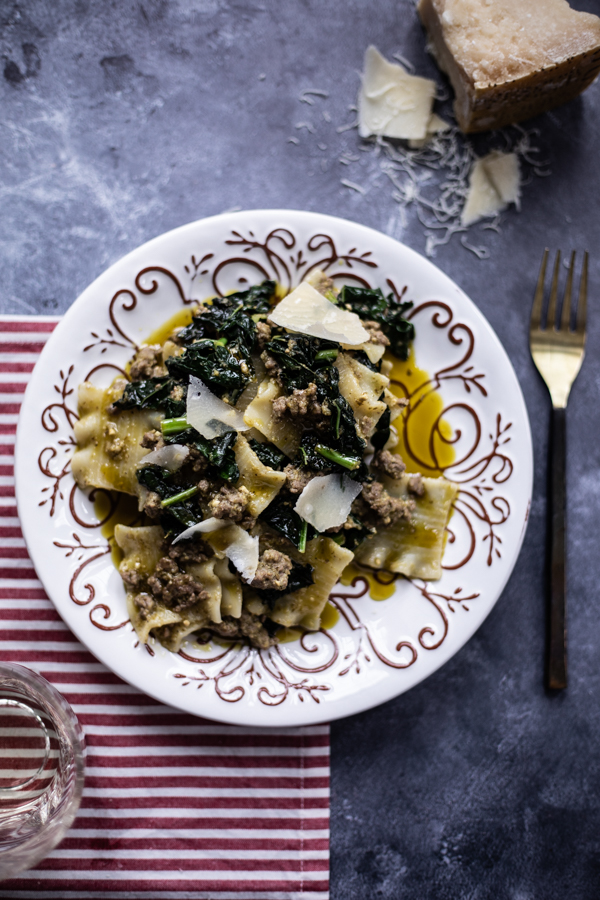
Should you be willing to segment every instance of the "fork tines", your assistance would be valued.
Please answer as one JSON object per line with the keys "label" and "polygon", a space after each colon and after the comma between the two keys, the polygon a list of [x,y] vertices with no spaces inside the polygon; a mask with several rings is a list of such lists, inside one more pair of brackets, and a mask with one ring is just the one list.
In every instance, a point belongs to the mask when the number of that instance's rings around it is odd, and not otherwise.
{"label": "fork tines", "polygon": [[588,266],[588,251],[584,252],[576,314],[575,316],[572,302],[573,284],[575,268],[576,252],[572,251],[569,265],[564,295],[560,312],[560,320],[557,328],[558,300],[558,289],[561,255],[561,250],[557,251],[554,264],[551,287],[546,315],[544,315],[544,288],[549,250],[545,248],[535,294],[530,323],[530,330],[544,330],[549,326],[555,330],[570,331],[577,334],[584,334],[586,321]]}

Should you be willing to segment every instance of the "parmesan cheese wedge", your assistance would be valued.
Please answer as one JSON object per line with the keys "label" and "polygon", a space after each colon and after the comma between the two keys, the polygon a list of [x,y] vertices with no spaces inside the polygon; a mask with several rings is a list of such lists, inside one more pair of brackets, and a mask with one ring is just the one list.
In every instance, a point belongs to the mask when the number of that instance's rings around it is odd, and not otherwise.
{"label": "parmesan cheese wedge", "polygon": [[350,513],[352,503],[362,491],[362,485],[354,481],[345,475],[333,474],[316,477],[309,482],[303,490],[294,508],[296,512],[319,532],[323,532],[343,525]]}
{"label": "parmesan cheese wedge", "polygon": [[401,65],[389,63],[372,44],[367,49],[364,62],[364,69],[358,103],[359,133],[362,138],[371,135],[384,135],[392,138],[421,140],[426,138],[431,115],[436,86],[434,81],[410,75]]}
{"label": "parmesan cheese wedge", "polygon": [[138,463],[138,467],[142,467],[150,465],[155,465],[160,466],[172,473],[178,470],[182,466],[189,454],[189,449],[186,445],[171,444],[152,451],[143,457]]}
{"label": "parmesan cheese wedge", "polygon": [[278,303],[268,317],[270,321],[290,331],[349,345],[355,347],[369,340],[369,334],[362,325],[359,318],[356,314],[340,308],[328,300],[307,282],[302,282],[298,287]]}
{"label": "parmesan cheese wedge", "polygon": [[188,423],[198,431],[204,438],[211,439],[232,431],[243,431],[249,428],[244,422],[243,413],[230,406],[211,392],[207,386],[198,378],[190,376],[187,398],[187,408],[186,415]]}
{"label": "parmesan cheese wedge", "polygon": [[495,129],[535,116],[575,97],[595,79],[600,69],[600,18],[591,14],[573,10],[565,0],[429,0],[419,0],[418,11],[430,37],[432,51],[440,67],[448,74],[456,95],[454,111],[463,132],[475,132]]}
{"label": "parmesan cheese wedge", "polygon": [[517,154],[505,154],[495,151],[483,158],[476,160],[470,173],[468,193],[461,217],[461,225],[468,226],[484,217],[494,216],[511,202],[518,206],[520,199],[520,178]]}

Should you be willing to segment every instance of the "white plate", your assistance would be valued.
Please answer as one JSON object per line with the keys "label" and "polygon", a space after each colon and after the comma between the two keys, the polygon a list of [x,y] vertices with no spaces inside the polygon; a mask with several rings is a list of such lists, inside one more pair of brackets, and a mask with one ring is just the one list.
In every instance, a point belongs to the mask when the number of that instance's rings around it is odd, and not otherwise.
{"label": "white plate", "polygon": [[[17,434],[16,485],[19,513],[28,549],[42,583],[66,623],[95,656],[124,680],[167,704],[198,715],[239,725],[288,726],[322,722],[362,711],[406,691],[438,669],[472,636],[499,598],[516,561],[526,528],[532,488],[532,445],[525,404],[510,361],[488,323],[467,296],[431,263],[393,239],[352,222],[308,212],[263,210],[230,213],[192,223],[154,239],[113,265],[79,297],[51,336],[35,368],[25,396]],[[444,400],[444,418],[454,427],[457,460],[446,474],[461,484],[440,582],[398,579],[394,596],[381,603],[370,599],[363,579],[347,589],[339,586],[331,598],[341,615],[334,628],[267,651],[216,648],[208,653],[188,645],[186,653],[172,654],[156,643],[148,648],[139,645],[127,617],[123,585],[109,555],[90,501],[75,486],[69,471],[78,384],[87,378],[108,384],[133,353],[134,347],[185,304],[271,278],[292,287],[317,265],[343,281],[403,290],[414,305],[417,364],[432,374]]]}

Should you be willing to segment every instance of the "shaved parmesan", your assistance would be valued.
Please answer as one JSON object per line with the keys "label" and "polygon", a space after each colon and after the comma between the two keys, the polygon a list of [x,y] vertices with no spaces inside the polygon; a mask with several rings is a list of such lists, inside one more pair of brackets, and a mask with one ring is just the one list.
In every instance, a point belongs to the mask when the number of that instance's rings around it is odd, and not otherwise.
{"label": "shaved parmesan", "polygon": [[434,81],[410,75],[401,65],[389,63],[372,44],[365,53],[364,70],[358,104],[359,116],[359,133],[362,138],[371,135],[383,135],[394,138],[422,140],[426,138],[431,116],[436,87]]}
{"label": "shaved parmesan", "polygon": [[497,151],[475,161],[469,179],[469,189],[460,222],[464,226],[468,226],[482,218],[496,215],[511,202],[518,206],[520,198],[520,178],[517,154],[504,154]]}
{"label": "shaved parmesan", "polygon": [[372,363],[377,363],[383,357],[386,348],[382,344],[378,344],[369,342],[366,342],[357,346],[351,346],[346,344],[342,344],[343,349],[349,349],[360,350],[364,352]]}
{"label": "shaved parmesan", "polygon": [[340,308],[325,298],[307,282],[302,282],[298,287],[277,304],[269,316],[270,321],[288,330],[355,347],[369,340],[369,335],[356,314]]}
{"label": "shaved parmesan", "polygon": [[320,532],[343,525],[350,513],[352,503],[361,492],[363,486],[344,475],[333,474],[316,477],[311,480],[302,492],[294,508],[299,515]]}
{"label": "shaved parmesan", "polygon": [[447,122],[435,113],[431,113],[426,129],[426,136],[422,139],[413,139],[409,140],[408,144],[411,149],[418,149],[428,144],[435,135],[449,130],[450,126]]}
{"label": "shaved parmesan", "polygon": [[198,378],[190,376],[187,398],[187,422],[206,438],[211,439],[232,431],[242,431],[247,430],[248,426],[244,424],[243,414],[223,401],[210,391],[208,387]]}
{"label": "shaved parmesan", "polygon": [[166,469],[170,472],[175,472],[182,466],[189,453],[189,447],[177,444],[171,444],[152,451],[145,456],[139,461],[138,466],[156,465]]}
{"label": "shaved parmesan", "polygon": [[229,520],[223,519],[218,519],[214,517],[210,517],[188,528],[181,533],[173,540],[173,544],[177,543],[182,540],[187,540],[197,533],[211,533],[227,526],[231,524]]}
{"label": "shaved parmesan", "polygon": [[223,540],[219,540],[217,549],[221,551],[232,563],[245,580],[249,582],[253,580],[258,566],[259,554],[259,537],[253,537],[246,531],[229,520],[211,517],[188,528],[174,539],[173,544],[191,538],[195,533],[210,534],[226,529]]}

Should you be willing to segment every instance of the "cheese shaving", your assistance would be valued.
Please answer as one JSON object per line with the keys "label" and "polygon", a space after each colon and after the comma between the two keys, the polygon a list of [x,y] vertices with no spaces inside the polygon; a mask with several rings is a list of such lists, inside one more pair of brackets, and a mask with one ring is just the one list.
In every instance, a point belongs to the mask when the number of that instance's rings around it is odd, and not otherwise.
{"label": "cheese shaving", "polygon": [[244,424],[243,414],[223,401],[210,391],[208,387],[198,378],[194,376],[190,376],[187,398],[187,422],[193,427],[205,438],[211,439],[232,431],[244,431],[249,427]]}
{"label": "cheese shaving", "polygon": [[340,308],[325,298],[307,282],[302,282],[298,287],[277,304],[269,316],[270,321],[288,330],[355,347],[369,340],[369,335],[356,314]]}
{"label": "cheese shaving", "polygon": [[344,475],[333,474],[314,478],[306,486],[302,492],[294,508],[299,515],[320,532],[343,525],[350,513],[352,503],[361,492],[363,486]]}
{"label": "cheese shaving", "polygon": [[518,161],[516,154],[506,154],[498,152],[492,152],[485,157],[476,160],[471,171],[469,181],[469,189],[461,217],[461,225],[468,226],[482,218],[496,215],[511,202],[518,205],[520,198],[520,179]]}
{"label": "cheese shaving", "polygon": [[188,528],[174,539],[173,544],[189,539],[195,534],[212,534],[223,529],[227,529],[226,539],[219,548],[232,563],[244,579],[250,583],[255,577],[259,559],[259,537],[251,537],[250,534],[230,520],[211,517]]}
{"label": "cheese shaving", "polygon": [[431,117],[436,88],[435,81],[410,75],[401,65],[389,63],[372,44],[366,51],[364,63],[364,70],[358,106],[360,136],[383,135],[394,138],[422,140],[426,138]]}
{"label": "cheese shaving", "polygon": [[152,465],[156,465],[168,470],[170,472],[175,472],[182,466],[189,453],[189,447],[177,444],[171,444],[152,451],[142,458],[138,464],[138,467]]}

